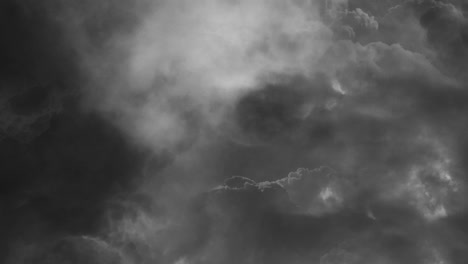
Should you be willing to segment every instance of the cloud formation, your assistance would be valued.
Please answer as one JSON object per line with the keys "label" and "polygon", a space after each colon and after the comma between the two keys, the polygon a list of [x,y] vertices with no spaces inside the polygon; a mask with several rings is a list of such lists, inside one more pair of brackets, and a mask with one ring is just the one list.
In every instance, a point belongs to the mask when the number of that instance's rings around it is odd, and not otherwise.
{"label": "cloud formation", "polygon": [[[4,149],[6,189],[10,189],[4,208],[11,214],[8,224],[32,214],[45,227],[26,228],[28,235],[11,230],[6,237],[11,238],[9,263],[28,262],[18,256],[27,255],[41,263],[56,263],[61,258],[79,263],[344,263],[465,263],[468,243],[466,220],[467,122],[468,89],[464,72],[467,65],[467,6],[461,1],[280,0],[124,1],[52,1],[43,5],[11,0],[4,6],[15,12],[1,18],[16,27],[1,27],[12,38],[1,46],[8,65],[2,67],[0,130]],[[14,230],[34,226],[27,221],[16,224]],[[77,221],[62,215],[84,213]]]}

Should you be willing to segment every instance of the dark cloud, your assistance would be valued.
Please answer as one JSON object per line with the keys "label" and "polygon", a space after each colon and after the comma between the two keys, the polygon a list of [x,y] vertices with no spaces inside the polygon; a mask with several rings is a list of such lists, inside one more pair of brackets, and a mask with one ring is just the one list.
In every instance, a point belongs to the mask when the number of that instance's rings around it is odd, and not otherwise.
{"label": "dark cloud", "polygon": [[76,65],[73,64],[77,56],[72,47],[68,46],[60,31],[60,27],[56,22],[50,11],[45,4],[37,3],[37,4],[26,1],[12,1],[8,0],[1,3],[1,24],[0,29],[5,38],[1,45],[1,54],[3,62],[0,69],[2,79],[1,84],[2,92],[9,91],[15,92],[15,90],[20,89],[27,86],[56,84],[68,79],[76,73]]}
{"label": "dark cloud", "polygon": [[[0,45],[0,56],[2,60],[0,67],[0,195],[1,199],[0,208],[2,216],[0,222],[1,246],[0,262],[17,263],[33,263],[25,257],[34,255],[46,245],[59,241],[52,251],[65,251],[46,258],[39,263],[63,263],[70,258],[77,263],[93,263],[85,260],[87,254],[102,255],[99,249],[94,249],[100,242],[86,238],[66,238],[75,235],[97,235],[103,223],[108,200],[116,194],[124,194],[136,187],[141,177],[144,160],[148,153],[145,149],[132,146],[117,128],[98,115],[83,107],[84,89],[87,78],[81,68],[79,53],[64,29],[72,23],[72,17],[65,17],[63,8],[55,2],[39,3],[28,1],[7,1],[0,3],[0,31],[4,39]],[[153,162],[166,163],[166,159],[154,154]],[[97,36],[92,36],[97,42],[102,43]],[[153,174],[158,168],[152,168]],[[103,14],[102,18],[109,19]]]}
{"label": "dark cloud", "polygon": [[420,23],[426,30],[428,42],[437,50],[437,54],[447,67],[458,75],[463,76],[463,70],[466,66],[468,47],[468,22],[463,11],[456,6],[450,3],[434,2],[432,5],[425,9],[420,17]]}
{"label": "dark cloud", "polygon": [[463,1],[345,0],[309,1],[142,1],[59,1],[40,3],[8,0],[0,3],[0,29],[6,40],[0,44],[0,179],[2,248],[8,248],[0,257],[8,263],[283,263],[466,263],[468,243],[466,221],[467,120],[466,116],[468,95],[464,70],[467,65],[467,6]]}
{"label": "dark cloud", "polygon": [[132,174],[141,174],[141,162],[144,152],[130,147],[114,128],[106,124],[97,117],[89,114],[79,114],[68,110],[53,118],[49,129],[33,141],[26,144],[9,139],[1,141],[2,149],[2,207],[6,217],[2,219],[6,240],[12,242],[16,240],[42,239],[54,234],[67,233],[97,232],[102,219],[106,199],[115,192],[125,191],[136,184],[139,177],[132,178]]}
{"label": "dark cloud", "polygon": [[286,76],[276,83],[268,83],[262,88],[254,91],[243,96],[239,101],[235,108],[234,118],[242,134],[246,134],[249,141],[285,141],[306,142],[314,139],[319,141],[326,140],[331,137],[332,124],[326,120],[331,116],[330,112],[338,103],[342,95],[339,91],[334,90],[330,81],[324,76],[318,76],[311,80],[299,76],[290,78]]}

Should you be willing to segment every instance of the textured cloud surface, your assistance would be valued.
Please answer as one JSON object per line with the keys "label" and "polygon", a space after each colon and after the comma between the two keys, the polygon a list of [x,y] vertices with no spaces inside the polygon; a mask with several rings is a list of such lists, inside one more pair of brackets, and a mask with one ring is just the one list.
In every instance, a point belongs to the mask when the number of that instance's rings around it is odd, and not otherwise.
{"label": "textured cloud surface", "polygon": [[126,264],[149,263],[185,264],[228,263],[404,263],[445,264],[468,262],[467,194],[468,149],[468,85],[465,70],[468,65],[468,5],[462,0],[190,0],[48,1],[6,0],[0,4],[0,29],[6,38],[0,45],[0,207],[1,217],[0,262],[10,264],[101,263]]}

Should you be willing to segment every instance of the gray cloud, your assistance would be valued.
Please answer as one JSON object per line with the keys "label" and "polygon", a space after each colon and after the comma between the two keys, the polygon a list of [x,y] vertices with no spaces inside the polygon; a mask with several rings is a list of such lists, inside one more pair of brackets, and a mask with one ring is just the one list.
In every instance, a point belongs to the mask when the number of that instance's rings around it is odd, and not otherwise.
{"label": "gray cloud", "polygon": [[[111,263],[124,260],[131,263],[340,263],[346,260],[351,263],[463,263],[466,259],[466,183],[467,139],[466,100],[468,96],[463,70],[466,65],[466,8],[461,1],[367,1],[363,0],[297,1],[223,1],[205,0],[200,2],[186,1],[134,1],[38,4],[48,12],[52,26],[61,32],[56,45],[64,54],[74,54],[71,66],[59,67],[65,56],[48,53],[50,72],[29,65],[19,51],[11,53],[31,75],[31,83],[54,83],[51,76],[64,72],[64,83],[75,83],[82,97],[76,99],[83,108],[99,115],[99,121],[82,121],[84,128],[62,133],[84,144],[74,148],[84,157],[88,150],[95,151],[93,161],[67,163],[60,153],[48,157],[56,162],[91,169],[79,175],[88,175],[83,186],[120,184],[113,193],[106,186],[89,192],[96,214],[108,216],[94,229],[65,227],[51,235],[38,235],[28,240],[72,245],[70,251],[56,253],[55,247],[43,249],[48,256],[71,258],[79,263],[80,256],[92,255],[88,263],[109,255]],[[52,92],[29,102],[29,88],[24,92],[6,91],[0,125],[8,137],[33,141],[46,133],[54,119],[80,111],[67,109],[65,99]],[[56,185],[45,181],[44,190],[33,189],[18,211],[41,207],[31,200],[35,195],[65,199],[71,208],[82,197],[49,191]],[[104,120],[123,133],[124,138],[103,132]],[[51,133],[58,147],[47,141],[43,144],[61,150],[68,140]],[[1,74],[9,77],[8,83],[20,83],[13,68]],[[130,196],[127,178],[138,183],[138,195]],[[45,44],[30,52],[32,59],[48,49]],[[106,176],[96,184],[94,169]],[[116,156],[110,159],[122,165],[114,167],[103,156]],[[57,165],[53,175],[68,171]],[[243,175],[229,178],[221,186],[211,189],[231,175]],[[81,237],[81,233],[91,233],[96,239]],[[54,39],[43,27],[45,39]],[[115,150],[123,141],[130,146]],[[103,148],[92,148],[98,140]],[[75,133],[87,138],[79,141]],[[111,180],[113,173],[120,180]],[[31,39],[41,39],[32,33]]]}
{"label": "gray cloud", "polygon": [[[275,181],[259,182],[243,177],[234,177],[227,179],[225,183],[200,196],[191,203],[181,219],[163,224],[160,218],[149,218],[154,222],[147,223],[151,228],[142,233],[131,228],[142,228],[148,215],[139,215],[134,222],[120,231],[128,235],[136,249],[145,259],[167,263],[177,262],[196,263],[214,263],[219,261],[226,263],[250,262],[255,263],[281,263],[288,260],[297,263],[316,261],[322,263],[332,263],[345,260],[357,263],[371,263],[378,261],[385,263],[425,263],[429,261],[448,261],[452,250],[466,243],[450,235],[452,227],[441,220],[434,222],[418,211],[408,199],[421,187],[410,186],[407,194],[387,196],[395,191],[382,182],[382,193],[367,194],[362,190],[364,186],[354,183],[348,183],[349,179],[332,176],[333,171],[327,167],[313,170],[302,169],[291,173],[287,177]],[[341,206],[332,208],[338,200],[331,201],[331,196],[327,192],[343,197]],[[426,178],[425,184],[439,189],[432,180]],[[448,244],[439,243],[449,237],[456,239]],[[159,252],[151,257],[150,252]],[[422,192],[433,192],[428,189]],[[360,194],[355,196],[348,194]]]}

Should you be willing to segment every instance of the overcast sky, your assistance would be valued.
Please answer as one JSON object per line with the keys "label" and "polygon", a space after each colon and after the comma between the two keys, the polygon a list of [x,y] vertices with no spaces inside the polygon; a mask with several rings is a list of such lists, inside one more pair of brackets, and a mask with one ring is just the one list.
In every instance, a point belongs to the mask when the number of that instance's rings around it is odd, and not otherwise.
{"label": "overcast sky", "polygon": [[259,264],[263,263],[372,264],[463,264],[468,262],[468,133],[468,23],[468,4],[461,0],[109,0],[59,0],[5,0],[0,3],[0,125],[0,249],[0,262],[8,264],[155,264]]}

